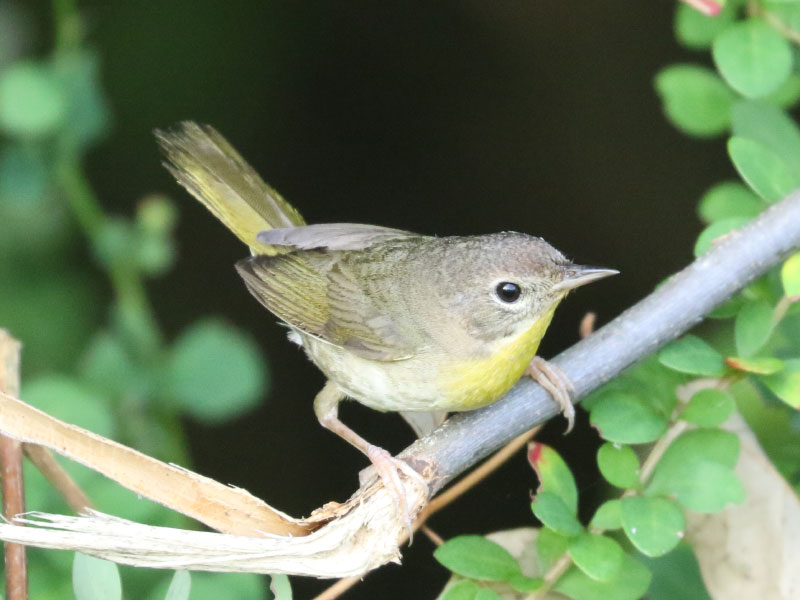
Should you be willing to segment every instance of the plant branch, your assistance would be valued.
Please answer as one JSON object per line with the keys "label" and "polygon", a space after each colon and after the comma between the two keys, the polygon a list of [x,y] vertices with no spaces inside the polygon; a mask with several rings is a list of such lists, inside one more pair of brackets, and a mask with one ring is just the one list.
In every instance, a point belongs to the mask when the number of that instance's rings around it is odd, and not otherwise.
{"label": "plant branch", "polygon": [[[0,434],[0,475],[1,481],[3,518],[10,519],[25,512],[24,483],[22,469],[22,445],[20,441]],[[5,590],[7,600],[26,600],[28,596],[26,550],[24,545],[5,543]],[[21,345],[6,330],[0,330],[0,391],[18,396],[20,384],[19,368]]]}
{"label": "plant branch", "polygon": [[[800,191],[796,191],[764,212],[748,224],[724,237],[705,254],[660,286],[657,290],[589,337],[577,343],[551,361],[565,373],[574,384],[577,398],[581,398],[689,329],[721,303],[776,264],[800,244]],[[430,473],[431,492],[435,493],[456,475],[523,432],[559,413],[559,407],[538,384],[524,377],[501,401],[482,409],[453,416],[429,436],[412,444],[400,456]]]}
{"label": "plant branch", "polygon": [[[0,394],[0,430],[13,437],[47,446],[102,472],[149,498],[161,491],[161,501],[236,536],[148,526],[94,512],[85,518],[44,514],[15,521],[37,527],[0,523],[0,539],[44,547],[76,550],[125,564],[163,568],[291,574],[324,577],[356,576],[400,557],[398,546],[406,532],[405,520],[379,478],[367,482],[344,504],[329,503],[304,520],[292,519],[242,492],[143,456],[131,457],[132,451],[79,428],[67,426],[5,394]],[[800,192],[795,193],[771,207],[747,225],[721,239],[703,256],[612,322],[552,360],[573,383],[579,399],[696,324],[703,316],[800,246]],[[421,511],[430,497],[459,474],[518,435],[560,412],[560,407],[536,383],[524,378],[501,400],[486,408],[454,416],[430,435],[414,443],[401,454],[428,481],[428,489],[403,481],[412,515]],[[226,515],[229,509],[218,496],[224,493],[229,498],[247,499],[236,522],[220,518],[211,523],[206,513],[194,510],[214,500]],[[163,474],[158,486],[153,483],[151,472]],[[252,512],[263,517],[259,525],[254,524]],[[188,491],[184,496],[174,493],[183,486]],[[120,471],[118,459],[128,467]],[[113,457],[104,451],[113,447]]]}

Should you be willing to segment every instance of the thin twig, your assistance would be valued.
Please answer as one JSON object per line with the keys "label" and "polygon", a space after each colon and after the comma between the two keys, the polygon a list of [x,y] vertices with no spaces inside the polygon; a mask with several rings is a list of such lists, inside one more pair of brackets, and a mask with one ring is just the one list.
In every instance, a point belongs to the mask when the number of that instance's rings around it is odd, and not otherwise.
{"label": "thin twig", "polygon": [[[8,521],[25,512],[24,482],[22,468],[22,443],[16,440],[0,434],[0,485],[2,489],[2,501],[3,515]],[[5,543],[5,587],[7,600],[26,600],[28,596],[26,550],[24,545]],[[18,396],[20,383],[19,369],[21,345],[6,330],[0,330],[0,391]]]}
{"label": "thin twig", "polygon": [[60,464],[56,460],[51,451],[39,445],[24,442],[23,449],[25,454],[50,483],[61,495],[72,510],[79,514],[83,513],[85,509],[94,507],[90,499]]}
{"label": "thin twig", "polygon": [[422,525],[419,529],[429,538],[434,545],[439,546],[444,545],[445,541],[442,537],[427,525]]}

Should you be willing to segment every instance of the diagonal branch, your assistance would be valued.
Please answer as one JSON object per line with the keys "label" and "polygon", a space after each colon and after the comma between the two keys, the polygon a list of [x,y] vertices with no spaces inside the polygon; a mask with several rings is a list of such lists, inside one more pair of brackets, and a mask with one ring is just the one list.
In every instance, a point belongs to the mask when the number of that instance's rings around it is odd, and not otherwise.
{"label": "diagonal branch", "polygon": [[[574,384],[578,398],[583,397],[630,366],[688,330],[721,303],[768,270],[800,245],[800,191],[796,191],[779,203],[775,204],[747,225],[718,240],[711,250],[671,278],[654,292],[586,339],[579,342],[551,361],[563,370]],[[454,416],[432,434],[410,446],[400,455],[413,462],[418,461],[437,473],[431,489],[434,493],[459,473],[523,432],[557,414],[560,409],[539,385],[524,378],[499,402],[479,410]]]}
{"label": "diagonal branch", "polygon": [[[248,510],[242,510],[235,529],[258,537],[189,531],[147,526],[96,513],[83,517],[45,515],[25,521],[33,527],[0,523],[0,539],[45,547],[78,550],[115,561],[140,566],[228,571],[282,573],[328,577],[358,575],[399,557],[398,541],[405,535],[405,525],[386,489],[374,480],[363,485],[347,503],[327,505],[302,522],[280,516],[279,522],[297,528],[294,537],[270,528],[269,522],[248,526]],[[800,244],[800,192],[795,192],[741,229],[724,237],[706,254],[613,321],[553,360],[573,382],[580,398],[698,323],[705,314],[777,263]],[[432,434],[414,443],[400,455],[424,476],[432,494],[469,467],[516,436],[560,412],[545,391],[532,381],[522,380],[502,400],[487,408],[453,417]],[[145,470],[156,468],[167,496],[160,501],[182,511],[169,486],[187,490],[186,499],[216,500],[219,484],[179,469],[165,470],[166,466],[142,455],[121,474],[112,456],[104,456],[105,464],[97,464],[97,444],[107,448],[115,443],[57,421],[0,392],[0,433],[49,447],[110,475],[122,484],[139,488],[144,496],[152,497],[152,486],[140,485],[150,477]],[[423,509],[429,497],[416,485],[407,485],[406,490],[415,513]],[[259,510],[276,513],[272,508],[261,504]],[[121,455],[124,448],[115,444],[114,452]]]}

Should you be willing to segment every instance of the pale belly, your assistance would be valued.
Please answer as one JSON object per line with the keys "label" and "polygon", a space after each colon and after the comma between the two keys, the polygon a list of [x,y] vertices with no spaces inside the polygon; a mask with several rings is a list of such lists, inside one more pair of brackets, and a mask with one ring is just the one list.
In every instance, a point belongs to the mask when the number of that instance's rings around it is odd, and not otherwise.
{"label": "pale belly", "polygon": [[423,353],[404,360],[385,362],[362,358],[342,348],[297,332],[309,357],[344,393],[366,406],[382,411],[461,411],[475,409],[493,402],[505,393],[522,375],[535,353],[549,323],[552,312],[528,330],[498,347],[487,357],[467,358],[439,353]]}

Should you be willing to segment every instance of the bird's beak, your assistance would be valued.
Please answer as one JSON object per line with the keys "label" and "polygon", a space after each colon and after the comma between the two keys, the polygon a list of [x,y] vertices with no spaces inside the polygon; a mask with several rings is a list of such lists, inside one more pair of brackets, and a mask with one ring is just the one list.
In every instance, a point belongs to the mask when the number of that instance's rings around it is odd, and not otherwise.
{"label": "bird's beak", "polygon": [[578,265],[571,265],[565,269],[563,280],[553,286],[552,290],[567,292],[573,289],[606,277],[618,274],[619,270],[584,266]]}

